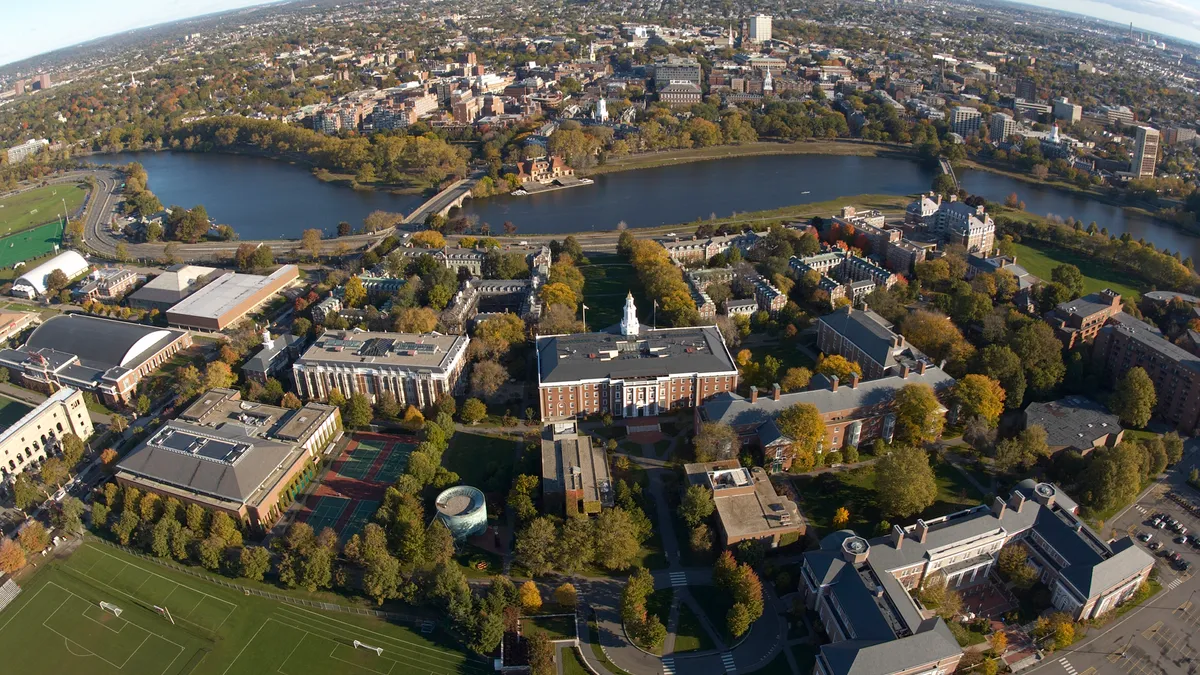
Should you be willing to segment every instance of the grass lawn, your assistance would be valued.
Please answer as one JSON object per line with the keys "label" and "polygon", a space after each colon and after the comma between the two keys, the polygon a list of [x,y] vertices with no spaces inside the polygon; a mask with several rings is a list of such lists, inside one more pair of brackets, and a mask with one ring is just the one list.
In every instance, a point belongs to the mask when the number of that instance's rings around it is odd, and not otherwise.
{"label": "grass lawn", "polygon": [[442,465],[459,475],[462,483],[474,486],[486,492],[506,492],[512,484],[513,463],[516,446],[513,439],[458,430],[453,436],[442,458]]}
{"label": "grass lawn", "polygon": [[[455,557],[456,561],[462,566],[464,574],[471,578],[485,578],[502,574],[503,570],[503,561],[501,556],[469,544],[461,545],[461,550]],[[485,565],[481,570],[479,564]]]}
{"label": "grass lawn", "polygon": [[[438,630],[429,639],[401,626],[370,617],[312,610],[252,596],[165,568],[96,543],[86,543],[68,559],[44,564],[34,577],[23,583],[23,592],[0,616],[0,649],[5,654],[7,670],[34,675],[81,674],[248,675],[271,672],[305,675],[324,673],[410,672],[416,670],[440,675],[489,673],[488,664],[476,657],[469,657]],[[352,647],[355,638],[383,648],[383,655]],[[102,600],[121,608],[120,617],[98,606]],[[169,609],[174,625],[154,611],[155,605]]]}
{"label": "grass lawn", "polygon": [[626,440],[618,443],[618,448],[620,452],[634,456],[642,457],[642,451],[641,444],[633,441]]}
{"label": "grass lawn", "polygon": [[61,218],[63,210],[63,202],[65,199],[68,214],[73,213],[81,207],[87,194],[87,188],[83,183],[74,185],[56,184],[35,188],[0,199],[0,237],[6,237]]}
{"label": "grass lawn", "polygon": [[727,614],[733,603],[730,595],[726,592],[719,592],[712,586],[693,589],[692,596],[699,605],[710,623],[718,633],[727,638]]}
{"label": "grass lawn", "polygon": [[0,428],[7,428],[11,426],[22,417],[33,409],[33,407],[23,402],[2,396],[0,396]]}
{"label": "grass lawn", "polygon": [[700,620],[688,604],[681,604],[678,625],[676,633],[675,652],[703,651],[715,649],[715,645],[708,633],[701,624]]}
{"label": "grass lawn", "polygon": [[1126,298],[1136,300],[1145,286],[1142,282],[1125,273],[1079,253],[1056,248],[1037,243],[1036,247],[1022,243],[1015,245],[1018,263],[1032,274],[1046,281],[1050,281],[1053,268],[1064,263],[1076,265],[1084,275],[1084,295],[1110,287]]}
{"label": "grass lawn", "polygon": [[805,353],[796,348],[795,344],[781,341],[777,344],[771,345],[757,345],[749,348],[754,362],[761,364],[768,355],[773,356],[781,362],[779,376],[783,376],[787,369],[795,367],[804,367],[812,370],[815,366],[815,362]]}
{"label": "grass lawn", "polygon": [[622,257],[615,254],[593,254],[588,256],[589,264],[578,267],[585,278],[584,294],[584,303],[588,305],[587,322],[589,329],[600,330],[612,325],[619,323],[627,295],[631,291],[641,312],[649,312],[652,303],[644,296],[644,290],[631,265]]}
{"label": "grass lawn", "polygon": [[522,619],[522,627],[530,627],[547,633],[552,640],[571,639],[576,638],[575,615],[544,616],[535,616]]}
{"label": "grass lawn", "polygon": [[562,671],[563,675],[591,675],[591,672],[587,669],[575,648],[571,647],[561,649],[562,659]]}
{"label": "grass lawn", "polygon": [[1140,441],[1149,440],[1161,437],[1163,435],[1155,432],[1140,430],[1126,429],[1123,438],[1127,441]]}
{"label": "grass lawn", "polygon": [[[872,464],[844,472],[823,474],[813,477],[798,477],[794,481],[801,500],[801,510],[807,519],[825,532],[832,531],[832,520],[838,507],[846,507],[851,515],[848,527],[868,536],[874,536],[882,519],[875,497],[875,469]],[[920,515],[927,518],[937,517],[979,504],[983,497],[958,470],[946,462],[933,465],[938,491],[937,501]]]}
{"label": "grass lawn", "polygon": [[593,175],[635,169],[648,168],[743,156],[801,154],[876,156],[882,152],[897,152],[896,148],[871,143],[820,140],[804,142],[786,143],[764,141],[740,145],[724,145],[712,147],[631,154],[610,160],[583,173]]}

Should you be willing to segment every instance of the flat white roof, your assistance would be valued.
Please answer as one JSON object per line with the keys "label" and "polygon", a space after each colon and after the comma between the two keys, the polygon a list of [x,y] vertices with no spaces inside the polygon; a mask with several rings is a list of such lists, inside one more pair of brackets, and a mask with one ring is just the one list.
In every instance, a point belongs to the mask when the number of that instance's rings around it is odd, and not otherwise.
{"label": "flat white roof", "polygon": [[184,315],[195,317],[218,319],[238,305],[285,275],[295,274],[297,269],[295,265],[283,265],[269,276],[253,275],[231,272],[218,278],[167,310],[169,314]]}

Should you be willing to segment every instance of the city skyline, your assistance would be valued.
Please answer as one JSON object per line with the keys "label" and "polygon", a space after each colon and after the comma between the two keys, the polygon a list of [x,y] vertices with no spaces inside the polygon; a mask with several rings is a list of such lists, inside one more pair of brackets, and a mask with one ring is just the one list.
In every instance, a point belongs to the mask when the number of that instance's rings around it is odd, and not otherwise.
{"label": "city skyline", "polygon": [[[16,6],[7,11],[9,20],[0,25],[0,67],[78,44],[152,26],[248,7],[269,4],[275,0],[173,0],[166,2],[152,2],[148,0],[117,0],[102,4],[73,0],[64,0],[65,4]],[[1135,30],[1155,32],[1200,44],[1200,7],[1193,4],[1194,0],[1012,0],[1018,3],[1077,14],[1124,24],[1133,23]]]}
{"label": "city skyline", "polygon": [[104,3],[87,2],[83,0],[64,0],[50,5],[21,3],[5,9],[5,22],[0,22],[0,66],[5,66],[15,62],[86,42],[160,24],[267,3],[273,0],[166,0],[159,2],[151,0],[114,0]]}

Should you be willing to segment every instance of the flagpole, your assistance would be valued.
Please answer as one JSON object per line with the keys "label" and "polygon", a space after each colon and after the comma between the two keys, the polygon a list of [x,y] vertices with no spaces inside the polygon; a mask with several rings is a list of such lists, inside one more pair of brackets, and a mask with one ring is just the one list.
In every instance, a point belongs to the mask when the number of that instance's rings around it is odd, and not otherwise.
{"label": "flagpole", "polygon": [[586,312],[587,306],[581,301],[582,311],[582,320],[585,333],[587,329],[586,324]]}
{"label": "flagpole", "polygon": [[656,314],[658,305],[657,300],[653,300],[652,325],[652,329],[656,331]]}

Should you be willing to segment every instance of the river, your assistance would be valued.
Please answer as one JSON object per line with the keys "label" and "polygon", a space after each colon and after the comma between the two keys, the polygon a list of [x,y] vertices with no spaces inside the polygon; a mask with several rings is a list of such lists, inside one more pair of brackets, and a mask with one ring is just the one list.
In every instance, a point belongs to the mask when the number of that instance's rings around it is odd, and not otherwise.
{"label": "river", "polygon": [[[510,220],[522,234],[549,234],[611,230],[622,220],[631,228],[658,226],[821,201],[863,194],[912,194],[929,189],[935,172],[916,162],[897,158],[812,155],[768,155],[724,159],[598,175],[594,185],[521,197],[503,196],[465,202],[464,210],[499,231],[503,223]],[[372,210],[411,213],[425,198],[418,195],[397,195],[380,191],[359,191],[317,180],[303,167],[257,157],[240,155],[160,152],[92,156],[91,161],[121,164],[139,160],[148,172],[150,187],[165,205],[193,206],[202,203],[215,221],[232,225],[242,239],[297,238],[305,228],[318,228],[331,235],[342,220],[357,228]],[[1094,220],[1115,235],[1128,231],[1134,236],[1200,260],[1200,239],[1150,217],[1128,213],[1120,207],[985,171],[964,171],[959,177],[963,188],[998,203],[1015,191],[1032,214],[1072,216],[1086,223]]]}

